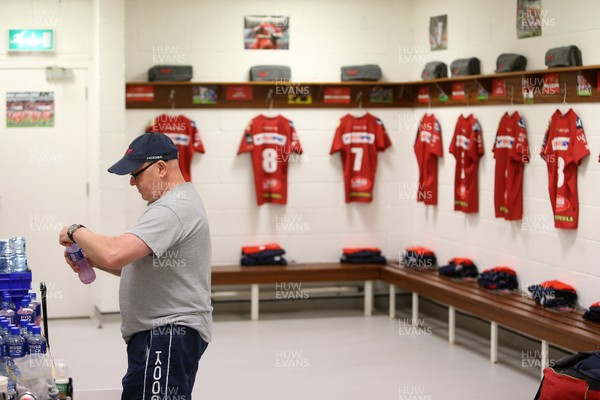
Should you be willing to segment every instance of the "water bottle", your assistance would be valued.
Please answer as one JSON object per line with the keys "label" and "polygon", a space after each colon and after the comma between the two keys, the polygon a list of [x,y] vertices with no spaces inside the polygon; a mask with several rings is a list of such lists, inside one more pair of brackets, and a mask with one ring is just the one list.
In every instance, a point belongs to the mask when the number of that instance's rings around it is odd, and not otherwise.
{"label": "water bottle", "polygon": [[2,308],[0,311],[0,316],[4,317],[8,320],[9,324],[13,324],[14,326],[15,318],[15,312],[9,308],[7,307],[9,307],[8,303],[4,303],[2,304]]}
{"label": "water bottle", "polygon": [[[25,298],[24,297],[21,301],[21,306],[17,312],[17,320],[24,321],[26,321],[25,328],[27,323],[33,323],[33,311],[29,306],[29,299]],[[18,323],[16,321],[15,325]]]}
{"label": "water bottle", "polygon": [[32,334],[29,338],[28,343],[29,353],[33,355],[36,354],[45,354],[47,345],[46,340],[41,334],[41,327],[35,325],[33,328]]}
{"label": "water bottle", "polygon": [[0,254],[0,261],[1,273],[8,273],[13,272],[14,268],[14,254],[11,249],[10,245],[6,245]]}
{"label": "water bottle", "polygon": [[4,303],[8,304],[8,308],[16,312],[16,307],[12,300],[12,296],[8,293],[10,292],[2,292],[2,303],[0,306],[0,307],[4,305]]}
{"label": "water bottle", "polygon": [[11,250],[13,254],[13,261],[12,272],[25,272],[28,268],[26,255],[25,250],[26,249],[25,238],[21,236],[9,239],[9,243]]}
{"label": "water bottle", "polygon": [[9,247],[9,240],[7,239],[0,239],[0,273],[8,273],[10,272],[7,259],[5,253],[8,251]]}
{"label": "water bottle", "polygon": [[12,326],[10,333],[5,340],[5,343],[7,347],[7,352],[9,357],[13,358],[21,358],[25,356],[24,346],[25,344],[25,340],[20,334],[20,327]]}
{"label": "water bottle", "polygon": [[67,254],[71,260],[78,265],[79,269],[79,277],[82,283],[86,284],[90,284],[95,280],[96,276],[95,272],[84,257],[81,249],[76,243],[72,243],[71,245],[66,247]]}
{"label": "water bottle", "polygon": [[34,312],[34,324],[38,326],[40,326],[41,320],[41,303],[38,299],[37,301],[37,296],[35,292],[31,291],[33,292],[30,292],[30,299],[31,297],[30,307],[33,308]]}
{"label": "water bottle", "polygon": [[0,321],[0,336],[5,337],[9,334],[9,323],[8,319],[2,319],[4,320]]}
{"label": "water bottle", "polygon": [[25,320],[21,320],[19,326],[21,338],[22,336],[24,340],[24,350],[25,354],[29,354],[28,347],[29,336],[29,332],[27,328],[28,322]]}

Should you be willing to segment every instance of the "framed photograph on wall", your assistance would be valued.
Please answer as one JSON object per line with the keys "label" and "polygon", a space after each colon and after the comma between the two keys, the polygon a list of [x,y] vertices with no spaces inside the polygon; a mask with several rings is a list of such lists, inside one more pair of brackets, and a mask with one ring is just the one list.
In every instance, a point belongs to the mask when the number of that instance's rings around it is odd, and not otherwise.
{"label": "framed photograph on wall", "polygon": [[542,35],[541,8],[541,0],[517,0],[517,36],[519,39],[524,38],[540,36]]}
{"label": "framed photograph on wall", "polygon": [[442,16],[430,17],[429,36],[430,46],[432,51],[437,50],[447,50],[447,22],[447,15],[440,15]]}
{"label": "framed photograph on wall", "polygon": [[289,16],[279,16],[253,15],[244,17],[244,48],[251,50],[289,50]]}

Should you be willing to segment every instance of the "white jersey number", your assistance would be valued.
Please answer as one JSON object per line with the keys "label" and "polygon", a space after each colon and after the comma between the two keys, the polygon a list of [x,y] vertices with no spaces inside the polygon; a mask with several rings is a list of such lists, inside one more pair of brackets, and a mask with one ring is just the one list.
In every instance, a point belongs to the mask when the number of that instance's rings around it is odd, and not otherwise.
{"label": "white jersey number", "polygon": [[558,174],[557,183],[557,188],[561,188],[564,184],[564,172],[565,162],[563,158],[562,157],[558,157],[558,163],[557,170]]}
{"label": "white jersey number", "polygon": [[267,173],[274,173],[277,169],[277,154],[275,149],[271,148],[265,148],[262,153],[262,163],[263,171]]}
{"label": "white jersey number", "polygon": [[361,170],[362,162],[364,152],[363,148],[352,147],[354,148],[351,148],[351,153],[355,154],[355,156],[353,166],[353,171],[359,171]]}

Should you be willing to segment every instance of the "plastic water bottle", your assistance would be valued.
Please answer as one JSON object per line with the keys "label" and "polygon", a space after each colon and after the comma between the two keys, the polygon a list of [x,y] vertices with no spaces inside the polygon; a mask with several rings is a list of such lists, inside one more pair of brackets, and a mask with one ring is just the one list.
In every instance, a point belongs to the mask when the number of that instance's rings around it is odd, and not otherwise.
{"label": "plastic water bottle", "polygon": [[16,307],[12,300],[12,296],[8,293],[10,292],[2,292],[2,303],[0,306],[3,306],[5,302],[7,305],[8,303],[8,308],[16,312]]}
{"label": "plastic water bottle", "polygon": [[25,356],[25,352],[24,348],[25,344],[25,339],[20,335],[20,331],[19,327],[13,326],[11,329],[10,333],[5,340],[5,343],[7,347],[8,356],[12,358],[21,358]]}
{"label": "plastic water bottle", "polygon": [[9,252],[9,240],[7,239],[0,239],[0,273],[8,273],[10,272],[9,265],[9,259],[8,261],[6,254],[8,250]]}
{"label": "plastic water bottle", "polygon": [[14,326],[15,318],[15,312],[9,308],[9,307],[8,303],[4,303],[2,304],[2,308],[0,311],[0,316],[4,317],[8,320],[9,324],[13,324]]}
{"label": "plastic water bottle", "polygon": [[33,328],[32,334],[29,338],[28,342],[29,354],[45,354],[47,346],[46,340],[41,334],[41,327],[35,325]]}
{"label": "plastic water bottle", "polygon": [[25,251],[26,247],[26,242],[24,237],[20,236],[9,239],[9,243],[11,250],[13,254],[13,266],[12,272],[24,272],[28,270],[27,260]]}
{"label": "plastic water bottle", "polygon": [[30,306],[34,311],[34,324],[38,326],[40,326],[41,320],[41,303],[38,299],[37,301],[37,296],[35,292],[31,291],[29,295],[31,299]]}
{"label": "plastic water bottle", "polygon": [[0,272],[5,273],[9,273],[14,271],[14,254],[7,240],[7,245],[3,248],[0,254],[0,266],[2,269]]}
{"label": "plastic water bottle", "polygon": [[25,341],[24,342],[24,350],[25,354],[29,354],[28,347],[29,336],[28,326],[27,328],[28,322],[25,320],[21,320],[19,326],[21,338],[22,336]]}
{"label": "plastic water bottle", "polygon": [[90,266],[85,258],[81,249],[75,242],[69,246],[66,247],[67,254],[71,260],[78,265],[79,269],[79,277],[82,283],[86,284],[90,284],[95,280],[96,276],[95,272],[91,266]]}
{"label": "plastic water bottle", "polygon": [[0,336],[5,337],[9,334],[9,322],[7,319],[3,319],[5,320],[0,321]]}
{"label": "plastic water bottle", "polygon": [[[27,323],[33,323],[33,311],[29,306],[29,299],[25,298],[24,297],[21,301],[21,306],[17,312],[17,319],[21,321],[26,321],[25,328]],[[17,324],[16,322],[15,325]]]}

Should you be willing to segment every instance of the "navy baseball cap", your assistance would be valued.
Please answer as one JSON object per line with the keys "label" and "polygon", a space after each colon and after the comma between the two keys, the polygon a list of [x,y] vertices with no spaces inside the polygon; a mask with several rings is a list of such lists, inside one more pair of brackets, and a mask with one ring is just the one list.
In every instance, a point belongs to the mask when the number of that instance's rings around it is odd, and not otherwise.
{"label": "navy baseball cap", "polygon": [[166,161],[178,158],[178,150],[169,137],[161,133],[155,132],[150,132],[141,135],[132,141],[123,157],[107,170],[118,175],[125,175],[130,174],[139,168],[146,162],[151,161],[162,160]]}

